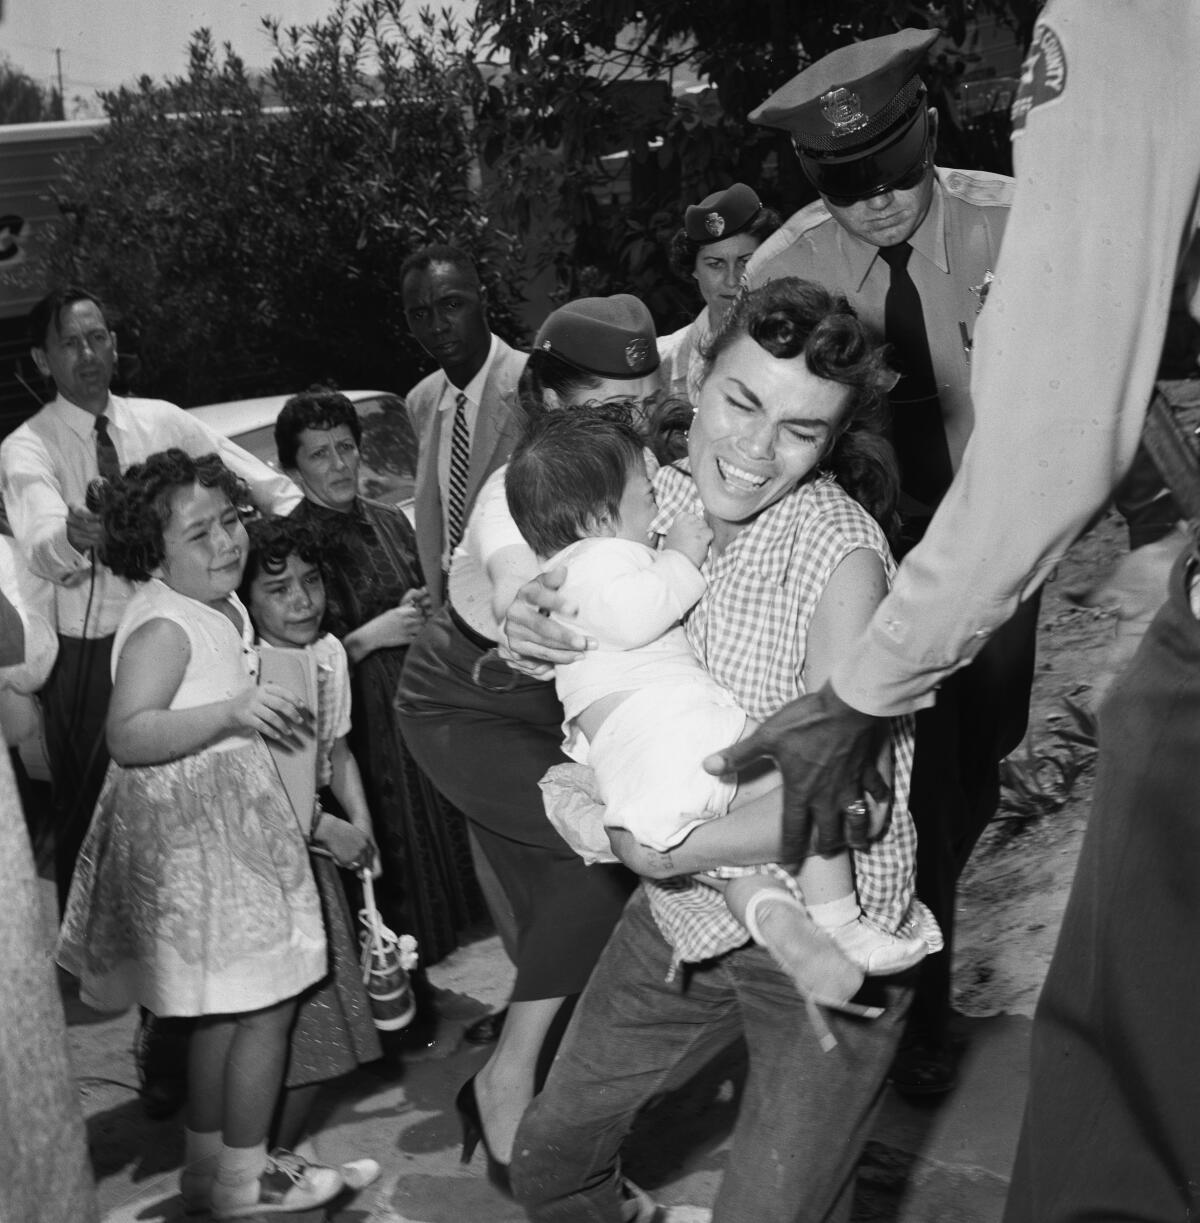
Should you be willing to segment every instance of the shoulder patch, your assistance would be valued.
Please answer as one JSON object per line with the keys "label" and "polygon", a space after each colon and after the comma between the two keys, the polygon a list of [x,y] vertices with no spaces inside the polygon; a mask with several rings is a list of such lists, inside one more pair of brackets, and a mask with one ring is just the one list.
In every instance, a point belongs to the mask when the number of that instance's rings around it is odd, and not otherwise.
{"label": "shoulder patch", "polygon": [[762,275],[763,267],[803,238],[805,234],[832,218],[822,199],[818,199],[792,215],[782,227],[764,241],[753,253],[746,267],[745,282],[752,287],[756,287],[772,277]]}
{"label": "shoulder patch", "polygon": [[1066,88],[1068,72],[1066,54],[1059,36],[1048,24],[1040,20],[1035,29],[1029,53],[1024,63],[1020,85],[1011,111],[1012,133],[1015,137],[1023,128],[1029,113],[1037,107],[1053,101],[1062,95]]}
{"label": "shoulder patch", "polygon": [[1012,207],[1015,181],[1007,176],[988,172],[952,169],[939,171],[942,184],[947,193],[976,207]]}

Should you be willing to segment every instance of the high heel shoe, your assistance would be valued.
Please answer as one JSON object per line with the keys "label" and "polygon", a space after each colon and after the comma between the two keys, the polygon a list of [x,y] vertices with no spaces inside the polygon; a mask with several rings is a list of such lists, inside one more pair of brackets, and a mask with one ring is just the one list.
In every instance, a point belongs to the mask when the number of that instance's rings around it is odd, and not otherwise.
{"label": "high heel shoe", "polygon": [[487,1177],[492,1186],[506,1196],[512,1197],[509,1165],[496,1157],[491,1150],[484,1130],[475,1087],[475,1075],[463,1084],[456,1098],[456,1108],[461,1124],[463,1134],[461,1164],[469,1164],[477,1146],[482,1142],[487,1162]]}

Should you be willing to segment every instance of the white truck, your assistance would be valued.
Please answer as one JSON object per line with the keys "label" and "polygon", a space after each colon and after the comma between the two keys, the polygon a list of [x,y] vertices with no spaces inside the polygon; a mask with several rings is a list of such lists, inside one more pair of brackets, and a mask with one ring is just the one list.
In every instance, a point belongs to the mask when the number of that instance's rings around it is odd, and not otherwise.
{"label": "white truck", "polygon": [[0,437],[6,434],[39,406],[40,400],[32,366],[27,355],[26,317],[34,304],[49,290],[52,278],[49,258],[56,231],[64,222],[55,201],[54,184],[61,174],[60,158],[87,146],[107,124],[107,119],[0,125]]}

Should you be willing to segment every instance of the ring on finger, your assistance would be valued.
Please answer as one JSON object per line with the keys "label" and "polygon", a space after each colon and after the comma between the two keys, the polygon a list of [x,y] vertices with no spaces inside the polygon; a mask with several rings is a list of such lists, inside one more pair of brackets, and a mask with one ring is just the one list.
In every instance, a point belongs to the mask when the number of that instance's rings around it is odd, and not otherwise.
{"label": "ring on finger", "polygon": [[846,804],[843,809],[844,813],[848,815],[861,818],[867,815],[868,809],[865,799],[859,798]]}

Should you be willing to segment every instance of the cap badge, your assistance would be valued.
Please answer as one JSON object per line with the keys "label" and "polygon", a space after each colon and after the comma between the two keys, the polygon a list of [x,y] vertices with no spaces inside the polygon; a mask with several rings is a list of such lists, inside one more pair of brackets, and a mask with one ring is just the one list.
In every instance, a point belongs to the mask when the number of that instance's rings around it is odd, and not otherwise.
{"label": "cap badge", "polygon": [[714,238],[718,238],[723,234],[726,224],[725,218],[718,212],[714,211],[707,214],[704,219],[704,225],[708,234]]}
{"label": "cap badge", "polygon": [[636,369],[647,360],[650,350],[650,342],[643,338],[638,338],[631,341],[625,346],[624,353],[627,363],[631,369]]}
{"label": "cap badge", "polygon": [[840,133],[853,131],[865,125],[868,117],[863,110],[861,96],[844,87],[837,87],[826,92],[820,99],[821,111],[826,120]]}

